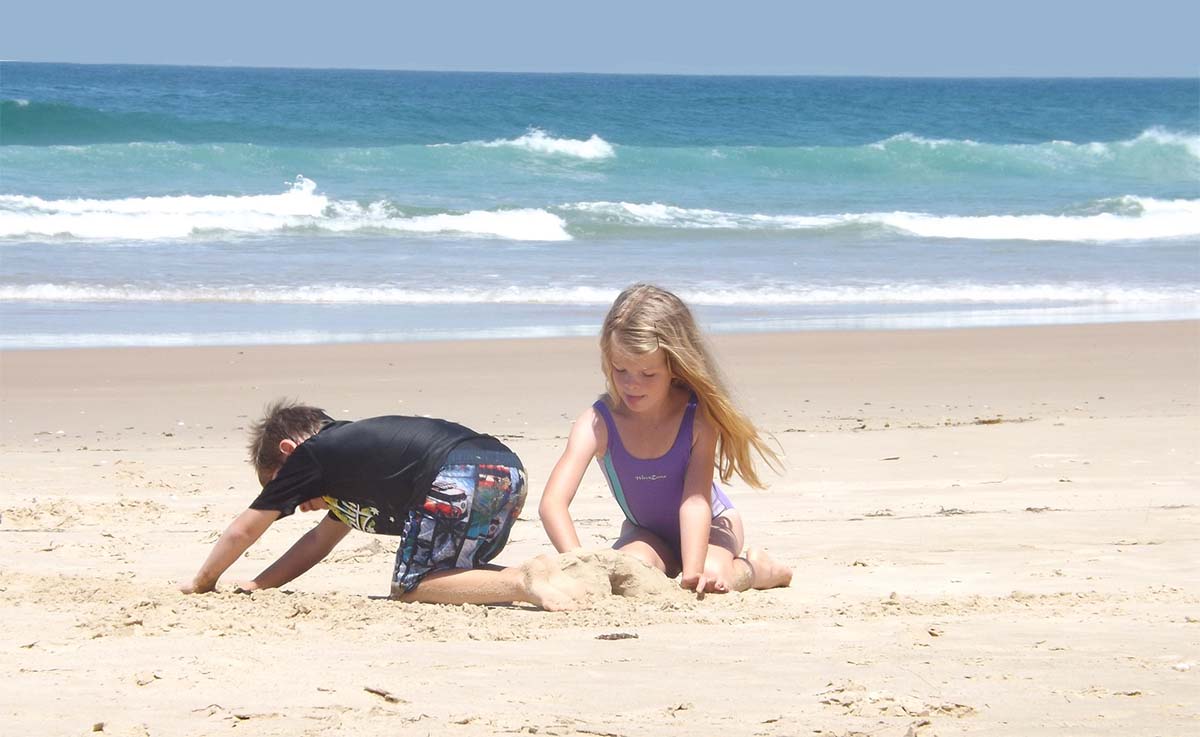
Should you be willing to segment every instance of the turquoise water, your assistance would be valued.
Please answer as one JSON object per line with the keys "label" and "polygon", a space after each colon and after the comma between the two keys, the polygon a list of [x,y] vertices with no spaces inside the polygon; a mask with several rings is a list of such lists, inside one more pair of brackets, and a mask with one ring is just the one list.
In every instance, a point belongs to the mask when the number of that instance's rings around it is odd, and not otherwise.
{"label": "turquoise water", "polygon": [[984,325],[1200,317],[1200,80],[980,80],[480,74],[0,64],[0,347],[340,341],[592,333],[615,292],[634,280],[656,280],[688,298],[711,330]]}

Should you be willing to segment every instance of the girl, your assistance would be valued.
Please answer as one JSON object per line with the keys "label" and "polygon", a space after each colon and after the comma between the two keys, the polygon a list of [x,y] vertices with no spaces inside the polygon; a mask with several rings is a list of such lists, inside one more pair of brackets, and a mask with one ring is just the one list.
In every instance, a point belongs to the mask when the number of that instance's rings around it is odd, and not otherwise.
{"label": "girl", "polygon": [[675,295],[652,285],[636,284],[620,294],[607,315],[600,336],[601,364],[609,391],[578,417],[568,438],[567,447],[549,477],[539,509],[546,532],[560,553],[581,547],[568,510],[591,458],[596,458],[626,519],[614,548],[634,556],[672,577],[682,574],[681,587],[701,593],[771,588],[790,584],[791,571],[754,547],[742,555],[744,536],[741,516],[713,480],[715,467],[725,483],[735,474],[754,487],[763,488],[754,467],[752,451],[771,464],[778,460],[751,423],[732,403],[687,306]]}

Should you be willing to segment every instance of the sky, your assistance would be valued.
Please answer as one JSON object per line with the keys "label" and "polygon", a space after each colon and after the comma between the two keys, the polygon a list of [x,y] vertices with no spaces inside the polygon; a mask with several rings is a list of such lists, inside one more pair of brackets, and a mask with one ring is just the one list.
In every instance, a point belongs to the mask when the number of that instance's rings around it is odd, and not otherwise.
{"label": "sky", "polygon": [[551,72],[919,76],[1200,76],[1200,2],[1171,1],[981,0],[850,0],[821,2],[746,0],[608,0],[594,4],[571,0],[437,1],[430,3],[292,0],[213,0],[185,3],[160,0],[42,1],[9,4],[0,14],[0,58],[20,61],[433,70]]}

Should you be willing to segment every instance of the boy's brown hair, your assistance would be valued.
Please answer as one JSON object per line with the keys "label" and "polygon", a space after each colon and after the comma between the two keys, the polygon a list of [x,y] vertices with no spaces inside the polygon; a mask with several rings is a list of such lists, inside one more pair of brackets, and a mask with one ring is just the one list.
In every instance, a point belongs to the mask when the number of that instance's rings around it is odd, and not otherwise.
{"label": "boy's brown hair", "polygon": [[300,443],[318,432],[324,425],[333,420],[323,409],[302,404],[297,401],[281,398],[268,405],[262,418],[251,426],[249,436],[249,458],[263,487],[282,465],[284,457],[279,448],[280,442],[286,438]]}

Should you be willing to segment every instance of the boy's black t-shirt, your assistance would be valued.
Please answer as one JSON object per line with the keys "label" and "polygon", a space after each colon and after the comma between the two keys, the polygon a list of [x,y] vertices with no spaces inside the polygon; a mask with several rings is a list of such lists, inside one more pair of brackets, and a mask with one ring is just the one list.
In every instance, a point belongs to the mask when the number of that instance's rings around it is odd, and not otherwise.
{"label": "boy's black t-shirt", "polygon": [[254,509],[279,511],[282,518],[291,515],[299,504],[314,497],[329,496],[378,509],[376,531],[385,534],[400,534],[409,508],[423,501],[450,451],[465,442],[487,448],[507,449],[497,440],[450,421],[430,418],[399,416],[384,416],[350,422],[333,422],[299,445],[285,461],[275,479],[269,482],[250,506]]}

